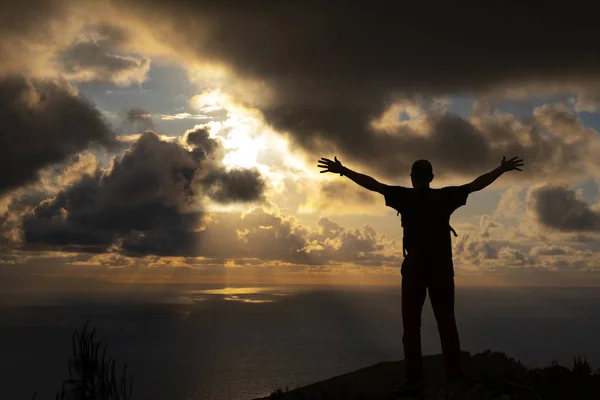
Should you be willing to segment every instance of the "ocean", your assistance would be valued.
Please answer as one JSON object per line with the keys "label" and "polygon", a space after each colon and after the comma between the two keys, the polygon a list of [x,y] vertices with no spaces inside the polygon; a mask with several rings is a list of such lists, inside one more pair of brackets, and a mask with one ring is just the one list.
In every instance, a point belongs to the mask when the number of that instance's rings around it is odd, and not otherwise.
{"label": "ocean", "polygon": [[[116,285],[107,290],[63,292],[0,292],[0,399],[30,399],[37,392],[36,400],[53,399],[68,374],[67,360],[71,354],[71,334],[88,320],[97,330],[97,337],[108,346],[108,354],[116,357],[119,365],[125,363],[134,375],[133,399],[173,399],[200,400],[250,399],[267,395],[279,387],[293,388],[381,362],[403,358],[399,287],[269,286],[256,287],[211,285]],[[504,352],[530,366],[548,365],[553,360],[570,367],[575,356],[585,356],[595,370],[600,367],[600,288],[493,288],[456,287],[456,310],[462,348],[473,353],[489,349]],[[439,336],[428,299],[423,312],[423,354],[440,353]]]}

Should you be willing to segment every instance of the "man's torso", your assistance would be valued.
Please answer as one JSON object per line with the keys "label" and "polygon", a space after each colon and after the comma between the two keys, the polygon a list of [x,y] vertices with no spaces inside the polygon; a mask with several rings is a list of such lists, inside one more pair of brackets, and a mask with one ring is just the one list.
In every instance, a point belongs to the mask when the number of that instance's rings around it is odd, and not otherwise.
{"label": "man's torso", "polygon": [[392,187],[384,194],[386,198],[386,205],[395,208],[401,215],[404,238],[403,237],[403,246],[407,255],[402,267],[402,275],[413,274],[428,274],[432,273],[444,275],[453,273],[452,252],[449,221],[452,213],[455,209],[466,203],[467,189],[463,187],[451,187],[439,189],[415,189],[399,187]]}

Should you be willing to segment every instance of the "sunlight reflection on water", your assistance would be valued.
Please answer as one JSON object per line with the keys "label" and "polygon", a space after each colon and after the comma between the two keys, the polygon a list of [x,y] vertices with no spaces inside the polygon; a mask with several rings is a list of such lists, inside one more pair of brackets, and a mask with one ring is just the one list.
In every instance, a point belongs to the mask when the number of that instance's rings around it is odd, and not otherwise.
{"label": "sunlight reflection on water", "polygon": [[189,291],[188,293],[208,294],[221,295],[248,295],[264,293],[271,294],[284,292],[287,291],[283,288],[273,287],[229,287],[221,289],[213,289],[197,290]]}
{"label": "sunlight reflection on water", "polygon": [[225,287],[227,288],[215,289],[208,289],[192,290],[185,292],[189,301],[196,302],[198,300],[205,299],[205,297],[199,298],[198,295],[207,295],[216,297],[226,301],[235,301],[243,303],[259,304],[260,303],[273,303],[278,301],[278,297],[293,295],[294,293],[290,288],[274,287]]}
{"label": "sunlight reflection on water", "polygon": [[275,302],[275,300],[265,299],[255,299],[241,298],[238,296],[228,296],[230,297],[225,297],[224,300],[231,301],[238,301],[246,303],[271,303]]}

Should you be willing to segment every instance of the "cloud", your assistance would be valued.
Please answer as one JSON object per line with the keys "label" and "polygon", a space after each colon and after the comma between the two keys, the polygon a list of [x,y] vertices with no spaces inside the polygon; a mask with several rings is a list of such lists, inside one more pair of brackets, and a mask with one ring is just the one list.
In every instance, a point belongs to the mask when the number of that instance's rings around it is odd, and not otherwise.
{"label": "cloud", "polygon": [[195,232],[195,240],[201,244],[193,254],[224,264],[231,260],[237,265],[269,266],[280,265],[295,266],[302,269],[340,265],[350,265],[369,267],[398,267],[402,261],[401,249],[397,248],[395,241],[367,226],[362,229],[357,229],[344,227],[328,218],[321,218],[315,227],[302,224],[298,219],[282,214],[275,209],[269,210],[263,206],[253,208],[244,213],[214,213],[203,230]]}
{"label": "cloud", "polygon": [[275,260],[284,261],[296,264],[316,264],[305,249],[306,243],[307,229],[297,222],[295,218],[273,213],[266,212],[263,208],[256,208],[243,215],[239,228],[238,243],[246,257],[259,259],[264,262]]}
{"label": "cloud", "polygon": [[529,253],[529,255],[533,257],[542,256],[550,256],[573,255],[579,254],[582,255],[589,255],[593,252],[589,249],[583,250],[577,249],[571,246],[551,244],[552,245],[545,244],[532,247]]}
{"label": "cloud", "polygon": [[528,195],[527,203],[529,209],[533,211],[539,223],[546,227],[563,232],[600,232],[600,214],[579,198],[576,192],[565,186],[561,186],[548,184],[532,189]]}
{"label": "cloud", "polygon": [[453,255],[456,260],[462,260],[470,264],[479,265],[486,260],[498,258],[498,251],[490,245],[488,240],[478,238],[477,235],[469,234],[461,234],[453,245]]}
{"label": "cloud", "polygon": [[457,275],[487,274],[489,276],[506,277],[510,270],[515,269],[529,270],[537,274],[543,271],[556,271],[560,272],[576,270],[600,270],[600,252],[578,246],[581,248],[550,242],[534,245],[517,241],[506,241],[490,240],[483,235],[469,234],[458,238],[454,248],[454,264]]}
{"label": "cloud", "polygon": [[505,265],[511,266],[520,265],[524,265],[532,262],[525,253],[518,249],[513,248],[509,247],[504,247],[499,250],[497,255],[499,259],[505,262]]}
{"label": "cloud", "polygon": [[480,218],[480,223],[479,223],[481,231],[481,236],[485,238],[489,237],[490,235],[490,231],[494,229],[499,227],[498,223],[492,218],[488,215],[482,215]]}
{"label": "cloud", "polygon": [[125,32],[113,26],[101,25],[85,32],[81,35],[81,39],[62,51],[58,57],[62,72],[67,79],[78,82],[97,81],[112,82],[120,86],[127,86],[133,83],[140,84],[146,80],[150,67],[150,62],[149,58],[116,54],[120,45],[128,39]]}
{"label": "cloud", "polygon": [[590,250],[592,249],[579,248],[563,245],[552,244],[548,245],[541,245],[532,247],[528,255],[534,263],[549,270],[558,271],[585,270],[600,270],[600,253]]}
{"label": "cloud", "polygon": [[563,103],[555,103],[551,104],[545,104],[534,109],[533,116],[539,127],[542,127],[551,132],[556,136],[561,138],[565,144],[582,143],[586,143],[593,142],[597,137],[598,133],[593,129],[585,126],[577,114],[576,114]]}
{"label": "cloud", "polygon": [[94,155],[88,151],[70,157],[64,164],[54,164],[41,170],[39,180],[35,182],[9,191],[0,197],[0,253],[11,253],[14,247],[18,247],[23,242],[23,232],[22,225],[24,216],[29,215],[43,202],[62,191],[66,187],[68,187],[86,177],[93,176],[98,167]]}
{"label": "cloud", "polygon": [[309,234],[307,239],[308,243],[307,249],[312,257],[318,257],[321,263],[333,262],[338,263],[348,263],[357,265],[373,267],[390,266],[400,266],[402,262],[401,246],[395,240],[389,239],[384,235],[376,232],[371,226],[365,225],[363,229],[349,228],[344,228],[337,223],[326,217],[321,217],[317,223],[318,230]]}
{"label": "cloud", "polygon": [[[25,218],[23,225],[25,241],[29,245],[46,245],[92,251],[104,251],[119,240],[145,232],[152,235],[155,230],[171,232],[175,235],[191,231],[201,214],[188,209],[194,193],[190,186],[197,165],[184,149],[174,143],[162,142],[154,133],[145,133],[123,156],[121,161],[115,160],[111,169],[104,173],[98,170],[94,176],[85,178],[60,193],[54,198],[41,203],[34,211],[32,216]],[[126,247],[133,239],[124,243]]]}
{"label": "cloud", "polygon": [[[510,271],[514,269],[530,271],[531,277],[538,276],[541,281],[547,279],[546,273],[561,273],[573,271],[597,271],[600,267],[600,255],[598,237],[592,234],[582,241],[580,231],[554,229],[548,230],[548,226],[539,223],[536,202],[549,196],[569,199],[556,208],[562,211],[558,213],[547,212],[550,215],[566,213],[570,228],[573,221],[568,215],[578,214],[573,210],[581,206],[581,192],[575,192],[563,186],[551,185],[532,186],[523,202],[519,199],[520,188],[516,187],[506,190],[498,205],[498,209],[491,215],[482,215],[479,226],[472,225],[473,229],[458,229],[469,233],[461,234],[454,242],[454,260],[458,275],[484,276],[512,280]],[[560,283],[560,275],[556,275],[555,282]],[[551,189],[558,189],[559,196]],[[576,278],[583,282],[583,276]],[[494,224],[496,228],[491,229]]]}
{"label": "cloud", "polygon": [[571,99],[575,110],[578,112],[584,112],[595,113],[600,110],[600,92],[596,91],[593,92],[589,91],[581,91],[576,97]]}
{"label": "cloud", "polygon": [[523,190],[523,188],[519,186],[513,186],[503,192],[495,211],[494,212],[494,216],[500,218],[514,220],[518,219],[524,211],[524,204],[520,197]]}
{"label": "cloud", "polygon": [[234,169],[227,171],[221,170],[210,172],[202,181],[206,188],[207,193],[210,197],[218,202],[224,203],[262,199],[265,188],[265,183],[259,171],[255,169]]}
{"label": "cloud", "polygon": [[203,127],[197,127],[193,129],[186,132],[185,139],[188,144],[195,147],[198,151],[202,151],[205,157],[207,157],[214,153],[218,146],[218,142],[211,138],[207,129]]}
{"label": "cloud", "polygon": [[[99,1],[80,3],[72,1],[35,1],[35,13],[28,6],[15,4],[2,18],[4,37],[36,37],[35,33],[47,31],[52,22],[67,22],[72,14],[87,22],[122,23],[151,30],[164,43],[147,43],[149,47],[167,44],[182,55],[212,62],[223,62],[239,74],[265,80],[280,92],[284,89],[295,89],[294,98],[303,99],[311,92],[321,103],[330,104],[332,99],[346,98],[348,102],[360,102],[380,98],[389,89],[402,92],[438,92],[483,90],[500,85],[563,80],[573,81],[594,79],[598,58],[593,46],[596,29],[592,15],[582,15],[577,9],[549,8],[535,10],[537,24],[532,24],[525,9],[506,4],[465,10],[448,5],[437,5],[439,13],[432,15],[429,6],[380,3],[366,14],[360,5],[345,5],[343,17],[336,4],[287,1],[283,4],[265,4],[258,8],[238,8],[239,12],[232,13],[229,2],[203,2],[192,5],[177,1],[130,0],[115,4]],[[448,42],[460,45],[447,47]],[[425,29],[429,35],[419,35]]]}
{"label": "cloud", "polygon": [[[204,195],[212,195],[214,200],[226,203],[232,201],[252,201],[261,199],[263,187],[261,178],[253,173],[225,172],[220,170],[221,166],[196,147],[186,148],[181,143],[164,141],[154,132],[145,132],[123,155],[120,160],[114,159],[111,168],[105,171],[97,170],[93,176],[85,176],[79,181],[63,190],[54,197],[41,202],[30,215],[26,215],[23,220],[23,231],[26,247],[34,248],[52,248],[71,251],[104,252],[110,250],[135,255],[155,254],[160,255],[196,255],[201,245],[197,232],[201,231],[204,213],[201,201]],[[220,190],[209,194],[211,188],[203,174],[219,176],[212,184],[221,184]],[[216,149],[218,145],[214,144],[209,148]],[[204,138],[207,143],[214,139]]]}
{"label": "cloud", "polygon": [[35,0],[27,4],[23,3],[14,3],[4,9],[0,16],[0,34],[2,38],[0,42],[0,59],[4,61],[0,67],[0,75],[26,72],[28,74],[33,70],[41,68],[40,58],[45,58],[46,54],[40,55],[40,48],[48,44],[48,37],[55,33],[54,24],[65,16],[69,7],[68,3],[56,1]]}
{"label": "cloud", "polygon": [[75,94],[67,85],[50,81],[29,80],[20,75],[0,79],[0,194],[21,185],[38,179],[40,169],[64,161],[70,156],[85,149],[94,144],[111,145],[115,141],[113,133],[97,109],[89,102]]}
{"label": "cloud", "polygon": [[[415,4],[399,6],[393,3],[380,4],[365,15],[364,9],[358,5],[345,6],[343,18],[339,13],[339,7],[333,4],[290,1],[280,5],[264,5],[253,13],[231,13],[227,3],[200,4],[195,7],[182,8],[171,2],[158,1],[146,11],[161,15],[173,24],[174,42],[184,37],[190,38],[186,45],[200,54],[224,60],[242,73],[255,75],[304,90],[297,97],[311,91],[326,93],[333,87],[339,89],[324,98],[328,99],[340,92],[350,93],[375,91],[384,86],[410,91],[443,91],[487,88],[499,83],[547,80],[567,73],[579,72],[581,78],[593,77],[594,70],[588,68],[599,63],[597,54],[590,50],[591,34],[596,30],[585,24],[594,20],[574,10],[566,10],[562,7],[534,11],[540,18],[537,25],[524,16],[525,9],[511,10],[512,5],[497,5],[492,7],[461,9],[448,5],[438,5],[439,14],[433,15],[427,6]],[[203,24],[189,25],[184,22],[199,19]],[[142,7],[146,2],[133,0],[129,3]],[[428,31],[430,35],[416,35],[424,29]],[[328,83],[326,88],[317,88],[318,83]],[[448,48],[448,42],[461,44]]]}
{"label": "cloud", "polygon": [[[150,58],[140,56],[130,45],[148,30],[144,29],[136,30],[139,26],[134,20],[127,20],[124,13],[116,11],[108,1],[92,1],[82,4],[73,1],[35,0],[25,5],[12,3],[9,11],[3,12],[0,18],[0,58],[4,61],[0,67],[0,75],[20,73],[29,77],[42,78],[65,78],[73,82],[110,82],[122,86],[145,81],[150,67]],[[133,30],[137,39],[129,35]]]}

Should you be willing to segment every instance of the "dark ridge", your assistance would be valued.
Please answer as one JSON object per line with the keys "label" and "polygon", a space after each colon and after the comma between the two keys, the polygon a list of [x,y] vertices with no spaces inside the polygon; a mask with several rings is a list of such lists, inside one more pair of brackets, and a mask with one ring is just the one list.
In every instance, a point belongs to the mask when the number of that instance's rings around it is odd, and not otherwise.
{"label": "dark ridge", "polygon": [[362,399],[366,400],[397,399],[457,400],[461,399],[518,400],[549,399],[598,400],[600,396],[600,370],[594,372],[585,359],[575,357],[572,369],[559,365],[555,361],[549,366],[541,368],[530,368],[500,352],[486,351],[472,355],[463,351],[463,364],[467,380],[460,386],[449,385],[444,375],[443,362],[441,354],[423,357],[424,369],[426,377],[426,387],[420,395],[395,395],[392,388],[404,378],[404,361],[384,362],[352,372],[292,390],[277,389],[269,396],[254,400],[268,400],[337,399],[341,400]]}

